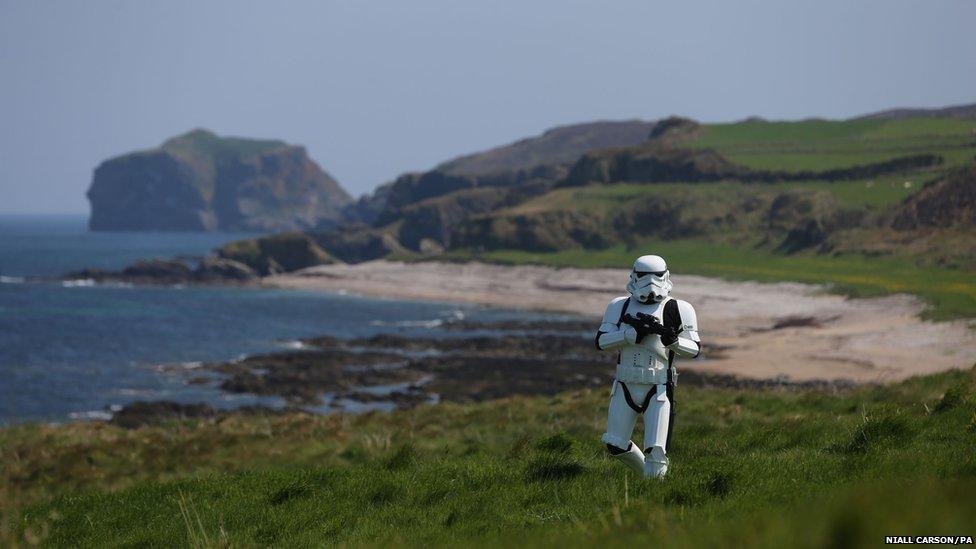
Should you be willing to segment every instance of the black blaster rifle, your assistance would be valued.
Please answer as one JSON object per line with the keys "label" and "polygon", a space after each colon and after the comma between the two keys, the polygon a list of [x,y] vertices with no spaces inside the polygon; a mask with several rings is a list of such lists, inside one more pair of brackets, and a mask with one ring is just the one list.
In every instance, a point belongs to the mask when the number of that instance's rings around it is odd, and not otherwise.
{"label": "black blaster rifle", "polygon": [[675,341],[680,330],[675,328],[669,328],[660,323],[656,318],[651,315],[639,312],[632,316],[629,314],[624,316],[620,321],[632,327],[637,331],[637,342],[640,343],[647,335],[654,334],[660,336],[663,344],[667,345]]}

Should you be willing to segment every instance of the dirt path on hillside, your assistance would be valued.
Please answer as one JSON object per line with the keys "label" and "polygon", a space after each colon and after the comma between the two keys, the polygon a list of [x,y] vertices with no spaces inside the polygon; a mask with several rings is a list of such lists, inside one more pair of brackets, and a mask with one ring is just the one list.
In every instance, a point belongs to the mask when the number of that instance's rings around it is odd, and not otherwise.
{"label": "dirt path on hillside", "polygon": [[[693,303],[698,313],[705,351],[701,360],[684,362],[681,368],[758,378],[785,376],[793,380],[848,379],[860,382],[892,382],[915,375],[973,366],[976,361],[976,333],[966,321],[932,323],[917,318],[924,305],[914,297],[903,295],[866,299],[850,299],[825,293],[819,286],[791,283],[730,282],[712,278],[676,275],[674,295]],[[265,286],[350,293],[365,296],[477,303],[508,308],[517,308],[575,313],[594,317],[594,331],[606,304],[613,296],[622,295],[629,271],[620,269],[559,269],[535,266],[501,266],[478,263],[408,263],[377,261],[358,264],[321,266],[264,279]]]}

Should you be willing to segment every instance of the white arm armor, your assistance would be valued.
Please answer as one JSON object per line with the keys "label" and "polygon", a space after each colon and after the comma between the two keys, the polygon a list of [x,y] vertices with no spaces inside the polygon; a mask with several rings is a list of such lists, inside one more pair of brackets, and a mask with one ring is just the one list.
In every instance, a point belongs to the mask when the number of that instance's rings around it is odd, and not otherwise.
{"label": "white arm armor", "polygon": [[676,300],[682,324],[676,341],[666,347],[675,352],[675,355],[686,358],[694,358],[698,356],[700,352],[700,338],[698,332],[698,327],[697,316],[693,307],[687,302],[680,300]]}
{"label": "white arm armor", "polygon": [[622,310],[624,305],[630,296],[617,297],[609,303],[607,307],[600,327],[597,336],[596,343],[599,348],[607,351],[616,350],[628,344],[625,333],[629,326],[622,327],[618,325]]}

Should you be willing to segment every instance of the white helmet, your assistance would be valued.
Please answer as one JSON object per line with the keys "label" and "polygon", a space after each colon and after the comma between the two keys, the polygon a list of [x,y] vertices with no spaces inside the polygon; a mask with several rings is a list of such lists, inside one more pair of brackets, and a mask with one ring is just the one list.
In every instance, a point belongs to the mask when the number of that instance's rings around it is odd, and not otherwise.
{"label": "white helmet", "polygon": [[645,255],[640,257],[635,261],[627,288],[628,292],[640,302],[645,303],[652,301],[659,302],[667,298],[673,288],[666,262],[662,257],[655,255]]}

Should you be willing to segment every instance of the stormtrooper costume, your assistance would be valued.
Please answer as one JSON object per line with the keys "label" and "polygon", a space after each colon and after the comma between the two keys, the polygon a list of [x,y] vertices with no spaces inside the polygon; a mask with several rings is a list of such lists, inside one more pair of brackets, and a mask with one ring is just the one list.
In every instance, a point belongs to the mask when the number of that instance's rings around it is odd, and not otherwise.
{"label": "stormtrooper costume", "polygon": [[[700,342],[695,311],[687,302],[670,297],[672,286],[666,262],[657,255],[644,255],[635,260],[627,289],[631,295],[614,298],[607,307],[596,338],[596,345],[600,350],[618,352],[616,376],[612,386],[606,431],[602,438],[612,456],[622,461],[631,469],[647,478],[662,478],[668,470],[668,450],[674,414],[675,357],[694,358],[700,354]],[[639,413],[645,417],[644,451],[630,440]]]}

